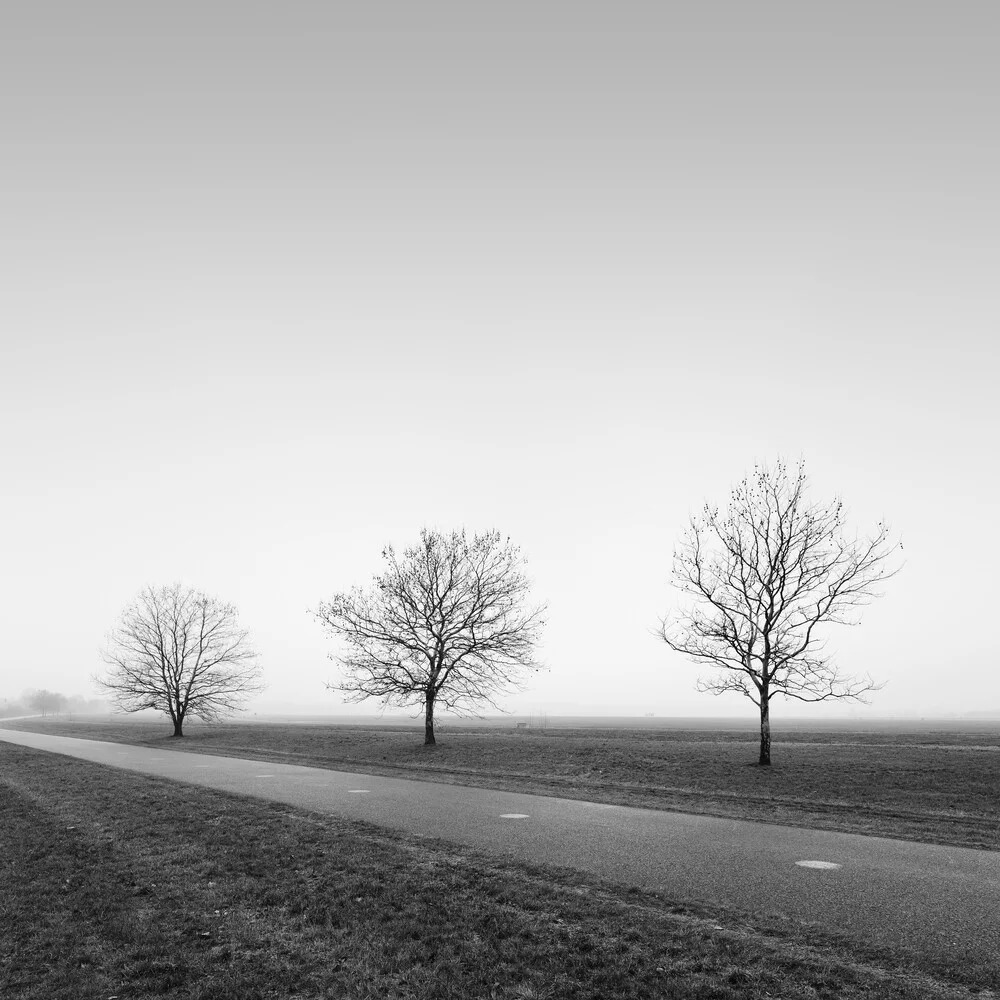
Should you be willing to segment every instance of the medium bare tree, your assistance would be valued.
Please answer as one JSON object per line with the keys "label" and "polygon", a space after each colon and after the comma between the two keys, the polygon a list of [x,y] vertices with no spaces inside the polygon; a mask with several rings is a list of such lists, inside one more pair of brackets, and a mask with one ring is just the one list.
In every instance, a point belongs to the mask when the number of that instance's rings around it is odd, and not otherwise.
{"label": "medium bare tree", "polygon": [[101,653],[110,670],[95,679],[119,710],[130,712],[153,709],[167,713],[173,724],[175,737],[182,737],[184,720],[189,716],[211,722],[243,708],[248,699],[263,689],[256,652],[248,645],[248,633],[238,626],[236,608],[198,591],[178,585],[144,589],[124,611]]}
{"label": "medium bare tree", "polygon": [[497,709],[497,697],[506,690],[521,688],[529,672],[540,669],[532,655],[543,625],[544,606],[524,607],[531,585],[520,569],[524,562],[517,548],[495,531],[467,539],[464,531],[447,534],[423,529],[418,544],[398,555],[390,545],[383,551],[384,569],[367,592],[356,587],[320,605],[314,616],[346,646],[346,653],[329,657],[342,666],[344,679],[327,687],[344,693],[350,703],[375,698],[390,706],[424,705],[425,745],[434,744],[434,710],[438,704],[458,714],[476,715],[484,704]]}
{"label": "medium bare tree", "polygon": [[62,694],[42,689],[26,692],[26,700],[28,705],[45,716],[50,712],[58,714],[66,704],[67,698]]}
{"label": "medium bare tree", "polygon": [[750,698],[760,711],[760,765],[771,764],[769,704],[776,695],[807,702],[846,699],[864,701],[864,695],[880,688],[872,679],[843,676],[825,652],[819,629],[828,623],[859,624],[861,608],[879,595],[877,586],[900,570],[889,565],[899,544],[890,540],[888,527],[880,522],[871,537],[847,536],[841,499],[824,505],[809,503],[805,497],[807,478],[801,461],[793,474],[781,460],[772,468],[759,466],[733,490],[725,513],[706,504],[690,523],[673,555],[673,584],[692,600],[672,618],[662,620],[659,634],[671,649],[720,669],[714,676],[698,681],[698,689],[710,693],[736,692]]}

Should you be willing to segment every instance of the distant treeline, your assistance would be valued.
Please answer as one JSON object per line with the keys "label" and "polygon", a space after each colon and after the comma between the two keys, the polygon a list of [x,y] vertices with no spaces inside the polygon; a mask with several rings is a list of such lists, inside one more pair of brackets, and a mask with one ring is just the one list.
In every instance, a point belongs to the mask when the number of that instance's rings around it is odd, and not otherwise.
{"label": "distant treeline", "polygon": [[61,693],[49,691],[45,689],[30,689],[22,692],[20,696],[13,698],[0,696],[0,718],[8,718],[25,715],[49,715],[74,713],[89,714],[108,712],[107,702],[101,699],[88,699],[78,695],[67,696]]}

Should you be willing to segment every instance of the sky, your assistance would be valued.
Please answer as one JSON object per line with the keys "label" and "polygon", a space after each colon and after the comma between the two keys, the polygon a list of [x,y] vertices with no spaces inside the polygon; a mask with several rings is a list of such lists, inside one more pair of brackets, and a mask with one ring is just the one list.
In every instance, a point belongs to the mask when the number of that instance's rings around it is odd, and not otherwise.
{"label": "sky", "polygon": [[814,499],[844,498],[850,523],[863,533],[884,517],[905,545],[905,566],[857,626],[826,633],[841,669],[886,682],[870,706],[775,704],[771,714],[886,716],[1000,711],[996,618],[998,442],[1000,175],[1000,12],[993,3],[502,3],[37,3],[7,10],[0,42],[0,282],[1,697],[33,686],[92,697],[104,635],[140,588],[180,581],[235,603],[260,653],[268,688],[251,711],[350,712],[323,684],[338,677],[329,640],[308,610],[379,571],[384,544],[410,545],[422,528],[500,530],[522,548],[548,623],[539,655],[549,669],[505,704],[512,713],[741,716],[755,711],[746,700],[697,693],[699,671],[653,634],[679,598],[670,585],[671,551],[693,510],[722,501],[756,461],[804,458]]}

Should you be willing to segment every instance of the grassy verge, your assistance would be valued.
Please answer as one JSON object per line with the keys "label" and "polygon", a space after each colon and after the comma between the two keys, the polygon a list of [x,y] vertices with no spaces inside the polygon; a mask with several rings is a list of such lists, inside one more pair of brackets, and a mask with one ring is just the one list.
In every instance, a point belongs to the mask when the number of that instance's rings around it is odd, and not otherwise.
{"label": "grassy verge", "polygon": [[737,914],[687,910],[659,897],[549,870],[496,862],[469,850],[389,833],[376,828],[0,743],[0,995],[6,1000],[183,997],[198,1000],[341,997],[456,998],[656,997],[717,998],[954,998],[986,985],[997,969],[930,968],[920,956],[860,955],[818,931],[772,918],[753,922]]}
{"label": "grassy verge", "polygon": [[165,723],[26,720],[5,725],[58,734],[185,750],[545,794],[995,850],[1000,850],[1000,731],[899,733],[776,732],[773,767],[755,768],[756,745],[750,731],[684,730],[561,730],[517,732],[494,728],[442,730],[438,746],[424,748],[418,730],[314,725],[192,724],[185,739],[173,740]]}

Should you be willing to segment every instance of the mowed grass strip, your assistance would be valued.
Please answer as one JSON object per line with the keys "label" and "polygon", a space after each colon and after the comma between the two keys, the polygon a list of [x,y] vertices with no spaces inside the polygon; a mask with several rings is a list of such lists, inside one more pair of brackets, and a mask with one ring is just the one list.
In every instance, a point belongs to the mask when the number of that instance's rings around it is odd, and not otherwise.
{"label": "mowed grass strip", "polygon": [[750,730],[549,730],[545,732],[441,727],[438,746],[423,747],[419,730],[339,726],[258,724],[189,725],[185,739],[174,740],[165,722],[26,720],[2,725],[66,735],[181,750],[228,755],[552,795],[1000,851],[1000,729],[981,727],[976,731],[865,733],[776,730],[772,768],[756,768],[757,746]]}
{"label": "mowed grass strip", "polygon": [[0,995],[6,1000],[181,997],[219,1000],[273,997],[530,998],[682,997],[743,998],[948,998],[966,996],[997,970],[953,970],[965,983],[934,978],[911,963],[862,959],[813,931],[788,925],[758,930],[731,914],[687,911],[656,896],[535,868],[496,863],[475,852],[397,835],[376,828],[0,743]]}

